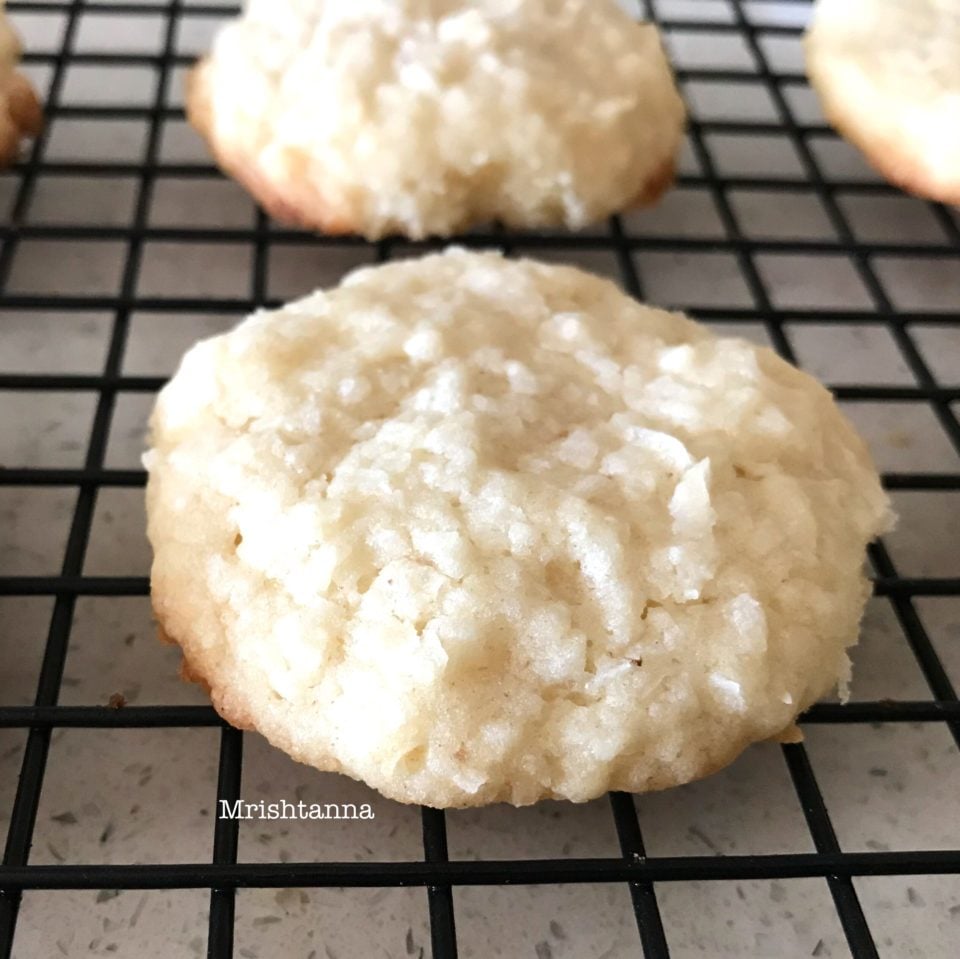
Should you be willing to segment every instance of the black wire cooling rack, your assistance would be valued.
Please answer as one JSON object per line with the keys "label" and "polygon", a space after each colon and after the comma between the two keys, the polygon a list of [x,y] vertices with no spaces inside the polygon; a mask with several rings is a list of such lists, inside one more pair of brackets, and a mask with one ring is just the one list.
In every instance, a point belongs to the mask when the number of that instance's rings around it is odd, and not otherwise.
{"label": "black wire cooling rack", "polygon": [[[622,854],[618,858],[456,861],[448,859],[445,814],[422,810],[423,859],[417,861],[238,863],[238,822],[218,818],[210,863],[118,865],[30,864],[30,853],[52,732],[61,728],[220,727],[218,800],[240,798],[244,737],[203,706],[128,706],[122,709],[57,705],[77,598],[144,596],[149,583],[142,577],[84,575],[83,568],[98,493],[110,487],[143,487],[144,472],[105,467],[108,434],[119,396],[158,391],[163,378],[124,374],[122,362],[133,312],[240,315],[268,301],[268,251],[276,245],[313,244],[320,255],[336,247],[363,247],[356,238],[311,237],[279,227],[259,213],[252,229],[151,225],[149,210],[157,186],[172,179],[210,182],[220,175],[209,163],[171,162],[160,155],[163,127],[184,113],[170,102],[174,76],[193,60],[175,42],[187,18],[223,19],[237,11],[223,5],[176,2],[11,2],[14,16],[57,15],[63,24],[59,50],[27,53],[27,64],[49,72],[47,130],[7,180],[14,190],[10,215],[0,226],[0,313],[102,311],[112,315],[106,359],[100,374],[3,373],[0,388],[6,391],[95,391],[95,414],[82,468],[0,468],[0,486],[69,488],[77,494],[59,576],[0,576],[0,596],[47,596],[54,602],[33,706],[0,705],[0,726],[25,731],[27,739],[0,871],[0,957],[10,957],[23,891],[81,889],[209,889],[209,958],[233,956],[235,893],[239,888],[419,886],[427,891],[433,959],[453,959],[459,954],[452,889],[469,885],[628,883],[637,921],[636,956],[664,959],[671,953],[658,906],[657,886],[677,881],[819,878],[827,881],[852,956],[863,959],[880,954],[855,888],[854,877],[960,874],[960,839],[948,850],[843,852],[804,744],[781,747],[813,842],[813,852],[712,856],[649,857],[632,797],[612,794],[609,802]],[[733,259],[751,300],[741,307],[687,307],[702,321],[760,323],[781,355],[797,360],[784,324],[880,324],[889,332],[913,378],[913,385],[848,384],[835,390],[841,400],[920,403],[932,411],[956,452],[960,449],[960,425],[953,405],[960,399],[960,387],[939,384],[914,336],[921,327],[960,326],[960,227],[948,209],[923,203],[941,233],[935,242],[864,240],[852,226],[843,198],[895,198],[897,190],[870,177],[830,177],[815,145],[836,140],[827,126],[796,120],[794,96],[807,92],[800,63],[778,63],[775,44],[799,38],[805,4],[799,0],[770,3],[733,0],[659,0],[643,11],[677,41],[694,34],[737,46],[744,60],[737,68],[679,65],[683,83],[720,84],[765,96],[773,118],[721,120],[692,117],[688,140],[692,168],[678,183],[708,196],[720,218],[717,236],[661,235],[636,235],[617,217],[603,230],[579,234],[478,231],[459,241],[521,253],[528,247],[560,258],[574,251],[604,251],[615,258],[623,287],[641,297],[645,284],[634,254],[722,252]],[[922,701],[869,701],[814,706],[802,721],[807,724],[943,724],[960,744],[960,701],[916,608],[917,597],[960,595],[960,577],[902,577],[882,542],[870,548],[878,595],[888,601],[930,691]],[[138,284],[146,243],[210,243],[252,252],[248,295],[238,298],[140,294]],[[20,243],[37,240],[122,244],[126,253],[117,295],[72,294],[51,289],[41,295],[10,290],[11,269]],[[27,215],[39,178],[128,176],[136,182],[132,219],[120,225],[31,223]],[[772,293],[757,258],[788,254],[819,260],[843,257],[866,291],[866,302],[852,309],[784,306]],[[50,131],[67,120],[145,123],[146,137],[139,163],[48,158]],[[819,202],[829,226],[829,238],[795,238],[786,211],[779,235],[757,238],[744,228],[730,194],[742,188],[768,192],[770,204],[799,191]],[[155,79],[146,105],[76,106],[61,102],[69,68],[111,68],[121,65],[148,68]],[[936,309],[899,309],[875,266],[880,256],[919,258],[956,271],[953,295]],[[162,19],[162,43],[158,53],[102,52],[77,48],[82,24],[95,16]],[[723,172],[713,139],[779,138],[792,151],[797,171]],[[960,491],[960,471],[886,473],[886,487],[901,491]],[[371,248],[371,259],[388,259],[400,244],[385,240]],[[798,12],[786,22],[766,16],[773,6]],[[403,243],[405,251],[438,245]]]}

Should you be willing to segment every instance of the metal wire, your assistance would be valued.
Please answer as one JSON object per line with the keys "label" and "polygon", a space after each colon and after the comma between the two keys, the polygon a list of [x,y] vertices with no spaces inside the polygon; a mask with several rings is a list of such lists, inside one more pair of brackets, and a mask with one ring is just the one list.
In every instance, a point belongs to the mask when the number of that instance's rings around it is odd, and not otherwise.
{"label": "metal wire", "polygon": [[[648,959],[667,959],[670,947],[656,899],[658,882],[819,877],[826,880],[854,959],[878,956],[877,948],[853,884],[854,877],[960,874],[960,851],[846,852],[840,846],[807,751],[799,744],[784,746],[784,757],[816,851],[767,855],[648,857],[632,797],[619,793],[609,797],[620,848],[620,858],[487,861],[449,861],[443,811],[422,810],[423,862],[237,863],[238,823],[217,818],[211,863],[116,865],[30,865],[29,855],[52,731],[61,728],[219,727],[221,732],[217,801],[238,799],[243,768],[243,734],[226,726],[209,706],[129,706],[122,709],[57,705],[76,598],[144,596],[149,584],[142,576],[86,576],[82,570],[99,490],[144,485],[143,471],[106,468],[104,458],[117,396],[158,391],[162,377],[123,374],[122,363],[132,312],[234,314],[277,302],[268,296],[268,249],[310,241],[318,250],[363,246],[355,237],[308,237],[296,230],[272,227],[261,211],[250,228],[151,225],[148,216],[155,186],[162,179],[211,179],[220,175],[211,164],[169,162],[160,157],[160,133],[166,121],[183,119],[183,109],[169,106],[171,71],[193,60],[176,49],[177,29],[186,17],[222,18],[237,12],[227,6],[196,4],[10,0],[11,11],[62,15],[65,22],[59,51],[27,53],[27,62],[51,68],[47,113],[52,119],[132,120],[147,124],[143,162],[47,160],[48,134],[43,134],[18,169],[19,183],[8,222],[0,223],[0,318],[10,310],[107,311],[113,316],[105,362],[100,374],[1,373],[0,390],[97,392],[97,403],[83,467],[0,469],[0,486],[75,488],[77,497],[59,576],[0,576],[0,596],[52,596],[54,602],[33,705],[0,707],[0,727],[27,730],[27,740],[0,872],[0,959],[10,959],[22,891],[64,889],[209,889],[208,959],[232,957],[236,889],[245,887],[422,886],[427,890],[433,959],[456,959],[458,952],[453,891],[456,886],[516,883],[628,883],[638,924],[637,951]],[[477,231],[457,242],[520,252],[526,247],[570,252],[596,250],[614,254],[624,289],[639,298],[644,290],[632,255],[637,251],[727,253],[734,258],[752,300],[748,307],[688,307],[698,319],[719,323],[759,322],[780,354],[795,362],[786,324],[883,324],[915,380],[913,385],[852,384],[834,389],[839,399],[926,403],[959,454],[960,426],[952,404],[960,400],[960,387],[939,384],[912,336],[917,326],[960,326],[960,308],[903,312],[892,302],[872,264],[877,255],[896,255],[960,261],[960,228],[944,208],[929,205],[944,239],[929,244],[858,240],[837,195],[896,196],[898,191],[883,182],[829,179],[810,146],[810,137],[833,137],[827,126],[796,122],[783,88],[804,83],[803,75],[771,66],[762,39],[799,36],[799,28],[757,24],[742,0],[730,0],[730,21],[661,18],[657,4],[647,0],[644,13],[673,34],[708,31],[742,39],[754,69],[682,69],[681,80],[761,84],[774,107],[775,121],[691,120],[688,139],[700,171],[680,177],[680,185],[707,190],[719,215],[722,236],[635,236],[615,217],[604,234]],[[878,596],[887,597],[930,690],[928,700],[815,705],[802,719],[803,724],[944,723],[960,745],[960,700],[914,606],[917,596],[960,596],[960,576],[902,577],[883,543],[871,547]],[[16,250],[24,239],[125,242],[127,249],[117,295],[27,294],[7,291]],[[136,292],[145,243],[225,243],[254,250],[248,292],[240,297],[144,296]],[[870,296],[868,307],[857,309],[778,308],[755,261],[757,254],[845,255]],[[134,212],[129,225],[36,224],[25,221],[38,178],[77,175],[96,177],[128,176],[136,179]],[[836,239],[757,239],[744,234],[729,195],[734,190],[796,191],[812,192],[824,209]],[[155,72],[150,106],[75,106],[61,103],[67,66],[138,66]],[[786,137],[799,159],[802,177],[724,175],[718,168],[708,137],[718,133],[742,137],[774,134]],[[80,16],[88,13],[164,18],[161,49],[156,54],[84,52],[75,49]],[[885,473],[887,489],[960,491],[960,469],[950,472]],[[390,259],[393,243],[375,244],[374,259]],[[439,247],[437,240],[403,244],[411,252]]]}

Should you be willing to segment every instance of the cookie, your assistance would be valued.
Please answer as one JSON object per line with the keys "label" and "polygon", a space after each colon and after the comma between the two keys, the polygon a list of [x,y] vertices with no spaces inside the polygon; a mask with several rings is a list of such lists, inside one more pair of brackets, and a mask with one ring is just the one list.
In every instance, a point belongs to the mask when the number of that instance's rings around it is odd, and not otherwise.
{"label": "cookie", "polygon": [[818,0],[805,42],[808,73],[828,119],[888,181],[915,195],[960,206],[960,5],[954,0]]}
{"label": "cookie", "polygon": [[19,153],[23,138],[37,136],[42,126],[43,117],[42,108],[32,85],[25,75],[16,69],[20,59],[22,50],[20,41],[5,12],[5,2],[0,0],[0,167],[5,167],[15,162]]}
{"label": "cookie", "polygon": [[188,82],[188,114],[224,170],[243,184],[275,219],[332,233],[359,232],[373,239],[393,232],[414,238],[448,234],[494,218],[515,227],[582,226],[632,204],[653,202],[672,181],[685,113],[655,27],[634,22],[611,0],[364,0],[360,2],[252,0],[242,17],[220,31],[209,57],[196,66]]}
{"label": "cookie", "polygon": [[640,305],[610,282],[571,268],[453,249],[443,254],[358,270],[333,289],[251,317],[230,332],[195,345],[159,397],[152,419],[152,449],[145,457],[154,609],[164,634],[182,646],[188,675],[208,685],[216,709],[235,725],[258,730],[297,760],[363,780],[390,798],[442,807],[564,798],[582,802],[614,788],[642,792],[692,780],[730,762],[747,744],[789,732],[797,714],[848,677],[848,656],[869,589],[862,572],[865,544],[889,523],[888,503],[866,449],[824,388],[767,349],[715,335],[683,316]]}

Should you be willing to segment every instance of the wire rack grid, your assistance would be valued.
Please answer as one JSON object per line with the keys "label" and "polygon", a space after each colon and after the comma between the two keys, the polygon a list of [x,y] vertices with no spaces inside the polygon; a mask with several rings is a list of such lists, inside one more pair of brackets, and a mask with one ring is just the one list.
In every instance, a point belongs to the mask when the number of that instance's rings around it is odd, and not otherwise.
{"label": "wire rack grid", "polygon": [[[105,348],[94,370],[0,371],[0,392],[19,409],[45,394],[92,396],[88,434],[76,465],[13,463],[0,470],[0,491],[65,490],[70,506],[58,569],[35,575],[0,565],[0,599],[46,597],[49,609],[30,702],[0,701],[0,730],[22,735],[0,876],[0,957],[40,955],[17,949],[18,916],[25,893],[76,890],[208,890],[207,936],[198,949],[213,959],[233,956],[238,890],[422,886],[428,903],[430,954],[436,959],[475,954],[455,918],[455,893],[466,886],[616,884],[629,890],[637,938],[615,955],[685,956],[662,913],[662,899],[672,884],[812,879],[827,884],[845,950],[856,959],[895,954],[867,918],[858,881],[864,877],[951,876],[960,873],[960,815],[935,848],[849,848],[838,839],[837,802],[828,803],[806,745],[784,745],[781,754],[810,836],[807,851],[649,855],[650,834],[643,803],[621,793],[608,799],[619,850],[604,856],[460,858],[448,854],[448,815],[421,810],[422,855],[393,861],[238,861],[240,826],[236,820],[214,819],[211,857],[198,862],[37,861],[35,844],[52,741],[65,730],[211,729],[219,738],[215,800],[239,799],[244,762],[244,734],[223,724],[209,706],[194,703],[105,706],[63,702],[77,604],[92,596],[109,604],[148,594],[146,576],[92,573],[89,558],[98,505],[115,490],[140,490],[145,474],[133,465],[111,466],[111,432],[128,401],[150,401],[165,375],[132,371],[127,361],[142,319],[199,336],[216,317],[234,317],[317,284],[316,271],[347,262],[377,261],[440,244],[310,236],[272,223],[261,213],[195,223],[190,208],[227,184],[184,134],[180,83],[185,69],[233,7],[219,3],[11,1],[7,7],[32,39],[25,62],[45,91],[49,124],[26,158],[1,182],[9,213],[0,225],[0,321],[100,315]],[[764,337],[787,359],[801,363],[810,330],[837,336],[837,350],[860,330],[886,338],[900,376],[872,376],[867,357],[855,381],[830,383],[841,402],[928,413],[946,448],[935,469],[913,468],[909,454],[883,476],[893,494],[931,496],[950,535],[951,494],[960,492],[959,372],[940,347],[960,325],[960,224],[948,209],[903,198],[855,161],[815,111],[797,53],[809,6],[801,0],[647,0],[642,13],[660,24],[670,43],[692,114],[679,185],[658,214],[630,214],[584,233],[475,231],[458,242],[585,263],[614,275],[628,292],[674,305],[711,324]],[[806,728],[876,724],[942,729],[960,745],[960,705],[949,671],[957,659],[928,631],[923,602],[960,596],[958,569],[922,563],[902,574],[896,547],[877,542],[870,551],[878,595],[896,620],[895,642],[922,678],[923,692],[910,698],[873,697],[815,706],[802,720]],[[57,198],[87,189],[93,199],[64,221]],[[175,185],[185,191],[166,218],[156,214],[160,202]],[[118,269],[105,280],[95,254],[110,247]],[[229,264],[243,285],[220,288],[216,265]],[[871,217],[888,207],[898,212],[882,230]],[[535,955],[576,955],[541,942]],[[904,275],[928,291],[927,297],[904,291]],[[107,42],[106,24],[117,26],[124,43]],[[5,654],[27,639],[4,633]],[[184,269],[183,285],[171,286],[169,270]],[[293,251],[301,258],[291,274],[284,256]],[[73,258],[76,281],[59,282]],[[827,954],[816,936],[812,955]]]}

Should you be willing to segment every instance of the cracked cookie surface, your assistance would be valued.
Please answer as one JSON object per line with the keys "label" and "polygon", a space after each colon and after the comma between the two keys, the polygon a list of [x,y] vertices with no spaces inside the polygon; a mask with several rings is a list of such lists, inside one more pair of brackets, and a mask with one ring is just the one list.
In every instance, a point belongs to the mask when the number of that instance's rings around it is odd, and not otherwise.
{"label": "cracked cookie surface", "polygon": [[224,28],[189,80],[188,111],[194,126],[204,135],[222,168],[243,184],[275,218],[334,233],[357,232],[373,238],[396,232],[413,237],[449,234],[495,218],[514,227],[582,226],[632,204],[653,202],[672,182],[685,114],[656,27],[635,23],[610,0],[251,0],[241,18]]}
{"label": "cracked cookie surface", "polygon": [[647,790],[692,780],[732,760],[748,743],[783,733],[805,707],[844,680],[868,587],[862,572],[865,544],[889,523],[888,504],[865,448],[824,388],[768,351],[738,339],[722,339],[681,315],[642,306],[602,279],[575,269],[456,250],[355,272],[334,289],[249,318],[231,332],[196,344],[158,398],[147,459],[153,605],[164,633],[183,647],[189,675],[208,684],[216,708],[233,723],[257,730],[298,760],[360,778],[392,798],[438,806],[533,802],[548,797],[587,800],[611,789]]}

